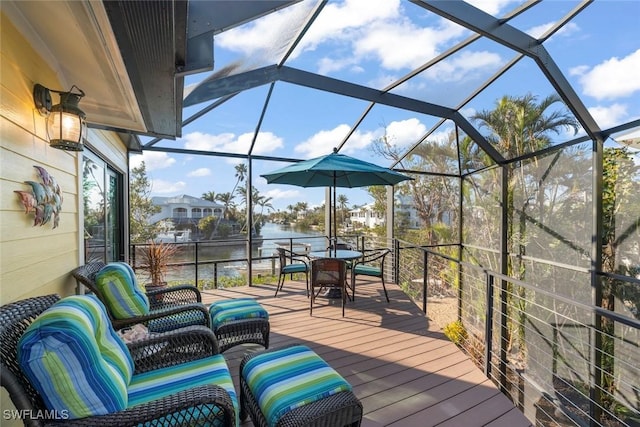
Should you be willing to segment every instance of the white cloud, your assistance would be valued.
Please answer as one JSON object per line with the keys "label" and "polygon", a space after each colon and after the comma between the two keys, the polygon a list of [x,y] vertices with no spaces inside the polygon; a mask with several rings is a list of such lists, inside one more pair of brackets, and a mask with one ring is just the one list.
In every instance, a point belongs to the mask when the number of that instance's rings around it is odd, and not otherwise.
{"label": "white cloud", "polygon": [[[547,31],[555,25],[555,22],[550,22],[533,27],[525,31],[526,33],[535,38],[539,38]],[[559,29],[554,35],[561,36],[570,36],[574,34],[580,30],[579,26],[573,22],[569,22]]]}
{"label": "white cloud", "polygon": [[[342,124],[330,130],[324,130],[317,133],[295,147],[294,151],[301,154],[305,158],[313,158],[331,153],[334,147],[339,145],[350,130],[350,125]],[[383,135],[382,128],[371,132],[362,132],[357,130],[350,137],[341,153],[346,154],[356,152],[361,150]]]}
{"label": "white cloud", "polygon": [[296,189],[287,190],[277,189],[269,189],[271,190],[263,191],[260,193],[266,197],[270,197],[274,200],[293,199],[300,199],[304,197],[300,190]]}
{"label": "white cloud", "polygon": [[439,82],[456,82],[468,80],[474,74],[483,74],[482,70],[486,69],[495,70],[505,62],[498,54],[485,51],[466,51],[440,62],[422,74],[423,76]]}
{"label": "white cloud", "polygon": [[640,74],[638,71],[640,68],[640,48],[624,58],[614,57],[597,65],[590,70],[584,66],[576,67],[570,70],[570,74],[579,76],[579,81],[585,94],[593,97],[599,100],[622,98],[632,96],[635,92],[640,91]]}
{"label": "white cloud", "polygon": [[199,177],[210,176],[212,171],[208,168],[199,168],[194,170],[187,173],[188,178],[189,177]]}
{"label": "white cloud", "polygon": [[178,194],[182,192],[188,185],[183,181],[171,182],[159,179],[152,179],[151,182],[152,194]]}
{"label": "white cloud", "polygon": [[387,135],[391,144],[397,147],[407,147],[417,142],[426,132],[426,128],[417,118],[412,118],[407,120],[391,122],[387,127]]}
{"label": "white cloud", "polygon": [[144,151],[142,155],[135,154],[130,157],[130,168],[138,167],[144,160],[147,172],[151,171],[156,170],[167,168],[173,165],[177,161],[168,155],[169,154],[164,152],[148,151]]}
{"label": "white cloud", "polygon": [[[215,135],[199,132],[193,132],[184,136],[181,140],[184,144],[185,148],[195,150],[245,154],[248,153],[253,137],[253,133],[247,133],[237,136],[232,133],[224,133]],[[268,154],[283,146],[283,140],[270,132],[259,132],[252,154]]]}
{"label": "white cloud", "polygon": [[467,0],[467,2],[480,9],[490,14],[495,16],[505,8],[509,4],[515,2],[512,0]]}
{"label": "white cloud", "polygon": [[603,129],[606,129],[624,122],[628,117],[626,105],[617,103],[607,107],[599,106],[589,108],[589,111],[598,125]]}

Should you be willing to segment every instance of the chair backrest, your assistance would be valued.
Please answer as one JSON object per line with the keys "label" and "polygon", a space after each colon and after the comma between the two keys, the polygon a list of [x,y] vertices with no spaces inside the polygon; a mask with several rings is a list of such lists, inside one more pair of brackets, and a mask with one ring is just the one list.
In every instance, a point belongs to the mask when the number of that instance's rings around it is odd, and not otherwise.
{"label": "chair backrest", "polygon": [[100,291],[97,295],[104,304],[115,319],[128,319],[135,317],[144,316],[150,312],[150,303],[145,291],[139,283],[132,268],[127,264],[123,262],[112,262],[103,267],[95,276],[96,288]]}
{"label": "chair backrest", "polygon": [[303,255],[299,255],[294,252],[284,248],[277,248],[279,258],[280,266],[281,269],[287,265],[292,263],[293,259],[296,257],[303,257]]}
{"label": "chair backrest", "polygon": [[[25,415],[30,414],[36,415],[40,411],[46,410],[42,397],[32,386],[19,365],[17,354],[18,342],[26,330],[37,317],[61,298],[57,295],[53,294],[21,300],[0,307],[0,348],[1,358],[0,383],[7,391],[15,407]],[[44,424],[41,418],[31,420],[25,419],[25,424],[31,426],[40,426]]]}
{"label": "chair backrest", "polygon": [[311,261],[312,282],[312,286],[325,286],[332,285],[341,287],[345,285],[346,277],[346,265],[345,260],[333,258],[321,258],[319,259],[315,259]]}
{"label": "chair backrest", "polygon": [[[350,244],[344,243],[336,243],[335,245],[335,249],[338,250],[353,250],[353,248]],[[331,246],[327,247],[327,250],[334,250],[334,246],[333,245],[329,245]]]}
{"label": "chair backrest", "polygon": [[134,364],[126,345],[113,329],[107,317],[105,307],[95,295],[76,295],[62,299],[49,308],[33,321],[19,340],[17,354],[18,362],[32,386],[40,393],[47,408],[67,415],[71,419],[111,413],[126,409],[128,404],[128,387],[133,374]]}
{"label": "chair backrest", "polygon": [[101,261],[92,261],[78,267],[71,272],[72,276],[81,284],[87,287],[91,292],[95,293],[98,297],[102,299],[99,291],[96,286],[95,277],[98,272],[107,264]]}
{"label": "chair backrest", "polygon": [[360,264],[361,263],[369,265],[373,264],[377,265],[381,268],[383,268],[385,259],[387,255],[391,252],[389,248],[383,248],[381,249],[368,249],[363,252],[363,256],[360,260]]}

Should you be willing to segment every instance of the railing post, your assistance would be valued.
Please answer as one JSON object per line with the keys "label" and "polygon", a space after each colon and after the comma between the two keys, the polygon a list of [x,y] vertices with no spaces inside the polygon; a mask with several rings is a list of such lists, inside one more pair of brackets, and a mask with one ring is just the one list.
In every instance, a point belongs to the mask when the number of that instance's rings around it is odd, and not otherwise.
{"label": "railing post", "polygon": [[494,276],[485,271],[486,279],[486,296],[485,319],[485,354],[484,373],[489,379],[491,375],[492,341],[493,329],[493,315],[494,293]]}
{"label": "railing post", "polygon": [[198,257],[199,251],[199,242],[195,241],[195,252],[194,256],[195,264],[195,284],[196,288],[199,288],[198,284],[199,274],[198,276],[199,266],[199,255]]}
{"label": "railing post", "polygon": [[500,381],[501,391],[506,394],[507,392],[507,369],[508,347],[509,328],[508,323],[508,313],[509,309],[508,300],[508,286],[506,280],[501,279],[500,302],[501,309],[500,318]]}
{"label": "railing post", "polygon": [[427,315],[427,302],[428,294],[427,296],[428,288],[428,253],[425,249],[423,252],[423,312]]}
{"label": "railing post", "polygon": [[394,260],[393,264],[394,268],[392,273],[393,281],[394,283],[399,284],[400,259],[400,243],[398,239],[393,239],[394,253]]}
{"label": "railing post", "polygon": [[214,282],[214,289],[218,289],[218,266],[217,262],[214,262],[214,270],[213,274]]}

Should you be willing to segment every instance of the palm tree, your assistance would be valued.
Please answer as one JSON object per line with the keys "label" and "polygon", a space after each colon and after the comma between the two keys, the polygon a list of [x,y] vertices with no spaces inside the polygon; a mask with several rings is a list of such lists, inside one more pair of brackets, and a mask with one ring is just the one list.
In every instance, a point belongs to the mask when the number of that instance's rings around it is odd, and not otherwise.
{"label": "palm tree", "polygon": [[215,192],[216,191],[209,191],[202,194],[202,199],[207,200],[213,202],[216,200],[217,196]]}
{"label": "palm tree", "polygon": [[[479,111],[471,118],[492,133],[486,138],[505,158],[510,159],[540,150],[549,146],[551,141],[548,135],[552,132],[558,134],[563,130],[572,128],[577,133],[577,121],[569,112],[563,109],[548,112],[549,108],[562,100],[558,95],[549,95],[538,104],[536,96],[529,94],[520,97],[505,96],[497,101],[495,109]],[[517,258],[508,257],[507,273],[520,280],[525,280],[525,265],[522,258],[526,255],[527,234],[525,216],[537,191],[537,204],[542,216],[544,205],[544,180],[525,176],[525,167],[519,167],[519,176],[513,172],[516,165],[511,164],[503,170],[508,174],[507,185],[506,215],[508,219],[507,237],[513,246],[517,245]],[[518,339],[521,351],[526,352],[524,336],[526,294],[523,288],[518,287],[518,305],[517,312],[521,313],[517,323]],[[524,206],[518,207],[518,231],[514,230],[515,196],[517,186]],[[509,336],[509,345],[513,344],[513,336]],[[513,295],[513,289],[508,289],[509,295]]]}
{"label": "palm tree", "polygon": [[337,196],[337,202],[342,214],[342,223],[344,226],[345,218],[345,212],[347,208],[348,199],[346,195],[342,194],[341,194]]}

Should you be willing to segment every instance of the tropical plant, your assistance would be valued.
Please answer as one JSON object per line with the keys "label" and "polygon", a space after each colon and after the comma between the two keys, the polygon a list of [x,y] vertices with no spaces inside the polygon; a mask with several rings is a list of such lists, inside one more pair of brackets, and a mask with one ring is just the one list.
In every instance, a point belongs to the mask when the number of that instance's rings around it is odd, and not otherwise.
{"label": "tropical plant", "polygon": [[146,173],[146,167],[144,161],[137,167],[131,169],[130,192],[130,198],[129,202],[130,208],[130,234],[132,243],[140,243],[148,241],[155,238],[158,232],[158,228],[154,225],[149,223],[149,218],[154,214],[159,212],[161,208],[153,204],[151,197],[151,184]]}
{"label": "tropical plant", "polygon": [[170,262],[177,252],[177,246],[173,244],[153,241],[147,244],[138,247],[139,251],[138,254],[143,264],[143,268],[148,272],[150,284],[154,286],[160,286],[166,284],[165,276],[168,270]]}

